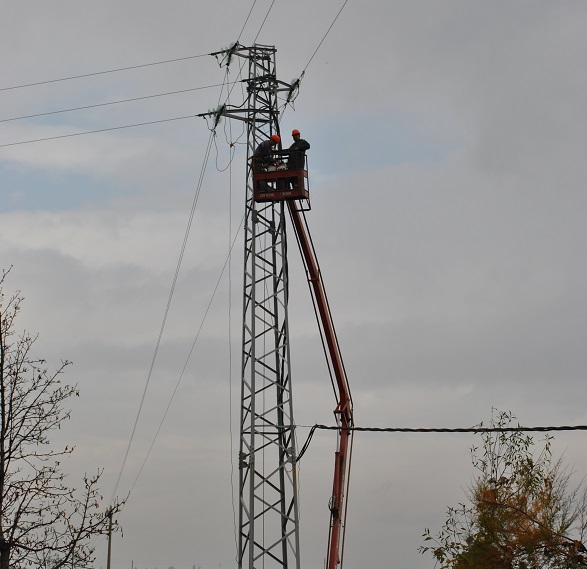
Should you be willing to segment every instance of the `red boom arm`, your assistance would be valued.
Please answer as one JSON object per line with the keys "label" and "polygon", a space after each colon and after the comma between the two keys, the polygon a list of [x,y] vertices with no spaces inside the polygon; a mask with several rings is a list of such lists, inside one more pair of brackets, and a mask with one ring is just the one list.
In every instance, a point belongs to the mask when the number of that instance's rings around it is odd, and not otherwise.
{"label": "red boom arm", "polygon": [[344,484],[348,482],[350,467],[350,454],[353,431],[349,429],[353,424],[352,400],[341,354],[316,255],[312,243],[303,211],[298,210],[294,201],[287,201],[293,225],[301,251],[314,302],[317,318],[325,345],[325,352],[329,367],[334,375],[336,386],[337,405],[334,411],[339,427],[334,469],[333,491],[329,506],[331,512],[329,538],[326,569],[336,569],[338,565],[342,564],[344,544],[344,534],[347,498]]}

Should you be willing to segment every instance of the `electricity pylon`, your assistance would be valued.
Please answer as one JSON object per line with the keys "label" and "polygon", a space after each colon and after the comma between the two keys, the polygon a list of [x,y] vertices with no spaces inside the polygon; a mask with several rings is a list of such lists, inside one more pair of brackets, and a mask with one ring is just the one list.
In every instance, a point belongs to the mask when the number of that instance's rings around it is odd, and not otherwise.
{"label": "electricity pylon", "polygon": [[246,104],[241,107],[222,106],[215,112],[217,116],[244,120],[247,128],[247,174],[244,261],[244,278],[239,473],[239,526],[238,565],[240,569],[300,568],[296,451],[293,412],[288,321],[288,279],[287,250],[284,202],[255,203],[252,173],[252,156],[259,143],[279,133],[279,97],[287,101],[297,89],[297,81],[290,85],[276,79],[275,46],[254,45],[247,48],[236,44],[227,50],[212,55],[221,56],[221,63],[229,64],[233,58],[243,58],[248,63],[247,96]]}

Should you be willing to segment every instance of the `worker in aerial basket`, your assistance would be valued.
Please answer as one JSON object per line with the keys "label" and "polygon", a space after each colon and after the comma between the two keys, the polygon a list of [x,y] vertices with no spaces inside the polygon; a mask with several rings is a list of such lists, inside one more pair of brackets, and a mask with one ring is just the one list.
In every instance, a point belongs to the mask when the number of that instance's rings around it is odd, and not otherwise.
{"label": "worker in aerial basket", "polygon": [[[289,152],[287,166],[287,170],[301,170],[305,169],[305,152],[310,148],[310,144],[305,140],[301,138],[300,131],[295,128],[292,132],[293,144],[289,147],[288,152]],[[300,181],[297,177],[288,178],[288,186],[292,189],[298,189]]]}
{"label": "worker in aerial basket", "polygon": [[255,150],[253,156],[253,171],[258,172],[264,170],[270,165],[275,164],[276,160],[272,155],[273,147],[280,143],[280,138],[276,133],[268,139],[260,143]]}
{"label": "worker in aerial basket", "polygon": [[288,169],[305,169],[305,154],[306,150],[310,149],[310,144],[305,140],[301,138],[300,131],[294,128],[292,135],[294,142],[289,148]]}

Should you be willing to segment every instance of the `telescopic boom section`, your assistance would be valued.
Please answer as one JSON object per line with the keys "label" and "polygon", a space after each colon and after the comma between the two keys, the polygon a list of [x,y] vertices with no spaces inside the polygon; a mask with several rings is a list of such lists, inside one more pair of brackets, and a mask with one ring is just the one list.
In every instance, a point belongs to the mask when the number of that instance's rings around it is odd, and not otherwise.
{"label": "telescopic boom section", "polygon": [[344,366],[320,270],[303,211],[298,209],[296,201],[287,201],[293,225],[301,251],[322,335],[326,346],[325,350],[329,367],[334,375],[336,384],[337,405],[334,412],[339,427],[338,432],[337,450],[335,454],[333,489],[329,505],[331,515],[326,569],[336,569],[343,559],[344,537],[347,497],[345,486],[348,482],[350,467],[350,455],[353,431],[350,429],[353,425],[352,399]]}

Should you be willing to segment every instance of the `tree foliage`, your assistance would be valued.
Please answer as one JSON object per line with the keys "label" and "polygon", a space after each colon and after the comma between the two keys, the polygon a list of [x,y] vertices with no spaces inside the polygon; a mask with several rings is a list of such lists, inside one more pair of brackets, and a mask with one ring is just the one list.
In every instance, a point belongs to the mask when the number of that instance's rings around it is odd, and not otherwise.
{"label": "tree foliage", "polygon": [[[101,511],[101,498],[98,488],[101,471],[85,476],[79,488],[70,487],[61,466],[64,458],[73,452],[74,447],[54,448],[49,441],[51,432],[60,428],[70,415],[63,406],[71,397],[80,395],[76,387],[62,383],[61,376],[70,363],[63,360],[54,372],[47,369],[44,360],[34,358],[33,351],[36,337],[27,333],[17,334],[16,320],[23,300],[19,293],[6,298],[2,288],[6,273],[0,276],[0,569],[18,569],[30,567],[57,569],[64,566],[89,567],[94,557],[90,538],[108,531],[108,519],[105,511]],[[117,503],[112,507],[116,513],[121,504]]]}
{"label": "tree foliage", "polygon": [[[436,566],[442,569],[573,569],[587,567],[587,550],[583,544],[587,527],[587,492],[582,482],[573,486],[570,471],[562,465],[561,460],[553,460],[551,449],[552,437],[548,436],[537,445],[532,437],[521,431],[481,432],[482,445],[471,449],[472,462],[477,474],[468,492],[468,503],[448,508],[446,522],[436,536],[427,529],[424,534],[426,545],[420,548],[421,553],[431,553],[436,561]],[[501,429],[512,428],[515,418],[511,413],[494,411],[489,427]]]}

